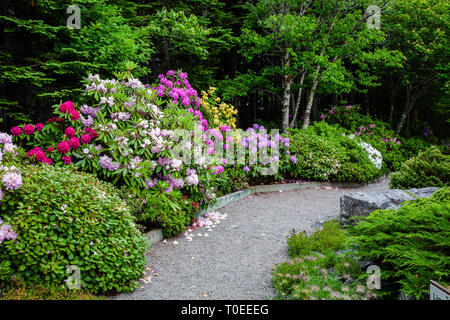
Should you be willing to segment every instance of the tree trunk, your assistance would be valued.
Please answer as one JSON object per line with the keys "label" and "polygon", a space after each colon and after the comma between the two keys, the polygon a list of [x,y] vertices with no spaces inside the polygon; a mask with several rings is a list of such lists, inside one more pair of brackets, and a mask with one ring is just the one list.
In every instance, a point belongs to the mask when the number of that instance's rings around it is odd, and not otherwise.
{"label": "tree trunk", "polygon": [[316,70],[316,72],[310,92],[308,98],[307,106],[306,107],[303,125],[303,129],[304,129],[308,128],[310,121],[311,108],[313,104],[315,95],[317,88],[319,80],[319,75],[321,67],[319,65]]}
{"label": "tree trunk", "polygon": [[414,106],[415,100],[416,99],[412,97],[412,85],[407,85],[406,88],[406,101],[405,108],[402,114],[399,122],[397,126],[396,131],[397,135],[399,135],[405,123],[408,114]]}
{"label": "tree trunk", "polygon": [[282,106],[282,128],[284,133],[286,133],[288,128],[289,128],[289,110],[291,91],[291,87],[292,83],[289,77],[290,76],[285,76],[284,79],[283,103]]}
{"label": "tree trunk", "polygon": [[[289,113],[290,101],[291,93],[292,79],[289,75],[284,75],[283,80],[283,85],[284,91],[283,89],[282,106],[282,129],[284,133],[286,133],[288,128],[289,128]],[[283,65],[283,69],[290,66],[290,57],[288,52],[286,52],[283,58],[282,65]]]}
{"label": "tree trunk", "polygon": [[303,90],[303,85],[306,73],[307,72],[303,72],[300,81],[300,86],[296,103],[294,110],[292,119],[290,125],[291,129],[292,128],[296,127],[297,122],[297,118],[298,112],[301,102]]}
{"label": "tree trunk", "polygon": [[398,124],[396,131],[397,135],[399,135],[403,127],[408,113],[406,109],[402,114],[402,115]]}

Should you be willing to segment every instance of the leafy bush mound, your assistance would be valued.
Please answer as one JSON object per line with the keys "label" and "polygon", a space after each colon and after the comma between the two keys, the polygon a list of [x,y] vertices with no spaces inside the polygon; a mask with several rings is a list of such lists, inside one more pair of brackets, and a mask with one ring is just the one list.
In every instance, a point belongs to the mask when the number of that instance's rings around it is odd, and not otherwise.
{"label": "leafy bush mound", "polygon": [[304,231],[297,234],[292,230],[291,234],[288,238],[287,242],[289,255],[293,257],[307,255],[313,253],[314,251],[319,252],[325,252],[328,250],[336,251],[344,248],[346,240],[346,236],[344,232],[340,227],[338,221],[325,221],[322,227],[310,236]]}
{"label": "leafy bush mound", "polygon": [[199,205],[194,201],[190,201],[188,197],[182,194],[177,190],[168,193],[162,188],[158,189],[156,186],[145,199],[141,198],[136,195],[129,194],[127,190],[123,191],[128,206],[133,214],[137,223],[142,226],[147,230],[154,228],[162,228],[164,238],[170,238],[182,232],[192,221],[199,209]]}
{"label": "leafy bush mound", "polygon": [[331,126],[324,122],[316,123],[305,130],[290,130],[291,144],[290,153],[298,159],[297,164],[285,167],[287,174],[298,178],[316,180],[326,180],[352,182],[367,182],[373,180],[380,172],[371,161],[368,154],[357,140],[345,135],[345,131],[335,126]]}
{"label": "leafy bush mound", "polygon": [[382,286],[381,290],[386,294],[398,294],[398,290],[402,290],[406,294],[418,298],[426,299],[429,294],[429,280],[435,280],[447,287],[450,283],[450,188],[446,187],[436,192],[431,198],[415,200],[403,206],[396,211],[391,209],[375,211],[354,226],[350,226],[348,230],[351,236],[349,240],[357,255],[378,264],[382,271],[383,280],[392,281],[394,287]]}
{"label": "leafy bush mound", "polygon": [[1,214],[6,223],[12,226],[17,234],[17,239],[1,242],[0,247],[0,258],[2,266],[10,270],[9,274],[0,276],[7,281],[13,274],[27,284],[62,285],[69,276],[66,272],[66,266],[75,265],[79,267],[81,275],[81,285],[84,291],[96,293],[107,292],[127,292],[136,287],[137,281],[142,275],[146,261],[144,254],[146,247],[145,240],[135,226],[131,215],[113,186],[99,180],[91,174],[74,172],[68,167],[62,168],[42,164],[21,167],[23,185],[12,193],[6,193],[1,202]]}
{"label": "leafy bush mound", "polygon": [[354,106],[349,105],[345,106],[335,106],[328,110],[326,116],[322,114],[322,118],[326,118],[326,123],[338,125],[343,128],[348,132],[355,135],[381,152],[383,159],[383,170],[388,171],[395,171],[400,169],[402,164],[411,157],[416,156],[420,151],[424,150],[431,145],[423,139],[413,138],[400,138],[391,127],[388,123],[384,122],[362,113],[359,106]]}
{"label": "leafy bush mound", "polygon": [[285,174],[289,177],[296,178],[301,178],[305,180],[327,180],[338,172],[338,168],[342,165],[338,156],[338,151],[335,146],[324,138],[311,133],[310,131],[302,130],[292,130],[290,137],[290,151],[297,159],[297,163],[290,168]]}
{"label": "leafy bush mound", "polygon": [[392,174],[390,184],[391,188],[400,188],[404,189],[428,187],[439,187],[448,186],[450,181],[450,157],[448,148],[442,152],[437,146],[432,146],[432,147],[407,161],[402,165],[401,170]]}
{"label": "leafy bush mound", "polygon": [[272,272],[272,283],[276,291],[275,299],[320,300],[355,300],[376,298],[375,294],[366,288],[358,279],[364,279],[365,275],[361,271],[359,261],[352,251],[345,250],[347,238],[346,232],[340,228],[338,221],[329,221],[324,223],[322,228],[316,231],[310,236],[303,232],[296,234],[294,230],[288,238],[288,247],[291,258],[275,267]]}

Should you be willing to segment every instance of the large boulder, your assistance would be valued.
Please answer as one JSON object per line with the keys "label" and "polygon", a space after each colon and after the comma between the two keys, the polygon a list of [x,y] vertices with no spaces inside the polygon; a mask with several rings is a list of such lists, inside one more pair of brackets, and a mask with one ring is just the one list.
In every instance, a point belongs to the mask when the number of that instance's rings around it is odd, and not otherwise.
{"label": "large boulder", "polygon": [[364,193],[360,192],[343,195],[340,200],[341,213],[341,221],[345,224],[349,223],[348,218],[356,216],[368,216],[372,211],[380,209],[396,209],[405,201],[409,201],[417,199],[430,197],[436,191],[441,188],[429,187],[428,188],[404,190],[394,189],[383,192],[376,192]]}

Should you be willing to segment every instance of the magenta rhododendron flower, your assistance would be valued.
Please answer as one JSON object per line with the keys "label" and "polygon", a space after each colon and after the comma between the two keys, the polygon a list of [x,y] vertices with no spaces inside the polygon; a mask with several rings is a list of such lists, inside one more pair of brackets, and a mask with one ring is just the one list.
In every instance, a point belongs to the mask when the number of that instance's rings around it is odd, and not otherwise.
{"label": "magenta rhododendron flower", "polygon": [[36,152],[36,160],[40,161],[41,162],[42,162],[47,158],[45,153],[43,151],[39,150],[37,151]]}
{"label": "magenta rhododendron flower", "polygon": [[73,110],[75,110],[75,107],[73,102],[71,101],[66,101],[60,105],[59,111],[63,113],[69,113]]}
{"label": "magenta rhododendron flower", "polygon": [[75,129],[72,127],[67,127],[65,130],[65,135],[70,138],[74,137],[76,133]]}
{"label": "magenta rhododendron flower", "polygon": [[52,147],[48,147],[47,150],[48,153],[52,152],[56,149]]}
{"label": "magenta rhododendron flower", "polygon": [[212,167],[212,173],[214,174],[218,174],[222,173],[224,169],[223,166],[219,165],[220,166],[216,166]]}
{"label": "magenta rhododendron flower", "polygon": [[79,118],[79,113],[76,111],[74,110],[70,112],[71,116],[71,118],[73,121],[77,121]]}
{"label": "magenta rhododendron flower", "polygon": [[18,127],[12,127],[14,128],[10,128],[12,129],[10,130],[13,136],[20,136],[22,132],[22,130]]}
{"label": "magenta rhododendron flower", "polygon": [[42,129],[43,129],[45,125],[42,123],[38,123],[35,125],[35,129],[38,131],[42,131]]}
{"label": "magenta rhododendron flower", "polygon": [[80,138],[81,143],[85,144],[89,144],[91,141],[91,136],[88,134],[83,134]]}
{"label": "magenta rhododendron flower", "polygon": [[34,132],[34,126],[30,124],[28,124],[24,126],[23,129],[24,134],[29,135],[33,134]]}
{"label": "magenta rhododendron flower", "polygon": [[97,130],[91,129],[88,133],[91,138],[92,139],[96,139],[98,137],[98,133],[95,131]]}
{"label": "magenta rhododendron flower", "polygon": [[80,142],[78,138],[76,137],[71,137],[73,138],[69,139],[69,143],[70,147],[74,150],[78,149],[80,145]]}
{"label": "magenta rhododendron flower", "polygon": [[64,141],[63,141],[59,143],[57,147],[58,152],[62,154],[68,153],[70,150],[70,146],[68,142]]}
{"label": "magenta rhododendron flower", "polygon": [[71,157],[69,156],[63,155],[62,158],[63,161],[66,165],[71,163],[72,161]]}

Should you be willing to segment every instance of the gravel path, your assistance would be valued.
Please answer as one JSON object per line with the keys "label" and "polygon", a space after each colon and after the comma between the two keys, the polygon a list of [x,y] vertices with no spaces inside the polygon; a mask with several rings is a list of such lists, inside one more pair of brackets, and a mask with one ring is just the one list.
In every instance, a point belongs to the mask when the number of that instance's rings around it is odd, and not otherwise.
{"label": "gravel path", "polygon": [[[274,292],[270,282],[271,270],[275,264],[284,261],[287,257],[286,237],[294,227],[298,231],[314,231],[320,221],[325,221],[339,216],[339,199],[345,193],[361,191],[379,191],[388,189],[388,182],[385,180],[378,183],[356,188],[334,189],[316,188],[257,194],[231,204],[217,211],[227,214],[227,218],[223,220],[205,237],[195,236],[193,241],[187,241],[183,234],[171,239],[153,245],[148,255],[148,263],[155,272],[148,273],[153,276],[150,282],[140,285],[132,294],[121,294],[112,299],[152,299],[159,300],[238,299],[259,300],[273,297]],[[205,229],[200,228],[198,232],[204,233]]]}

